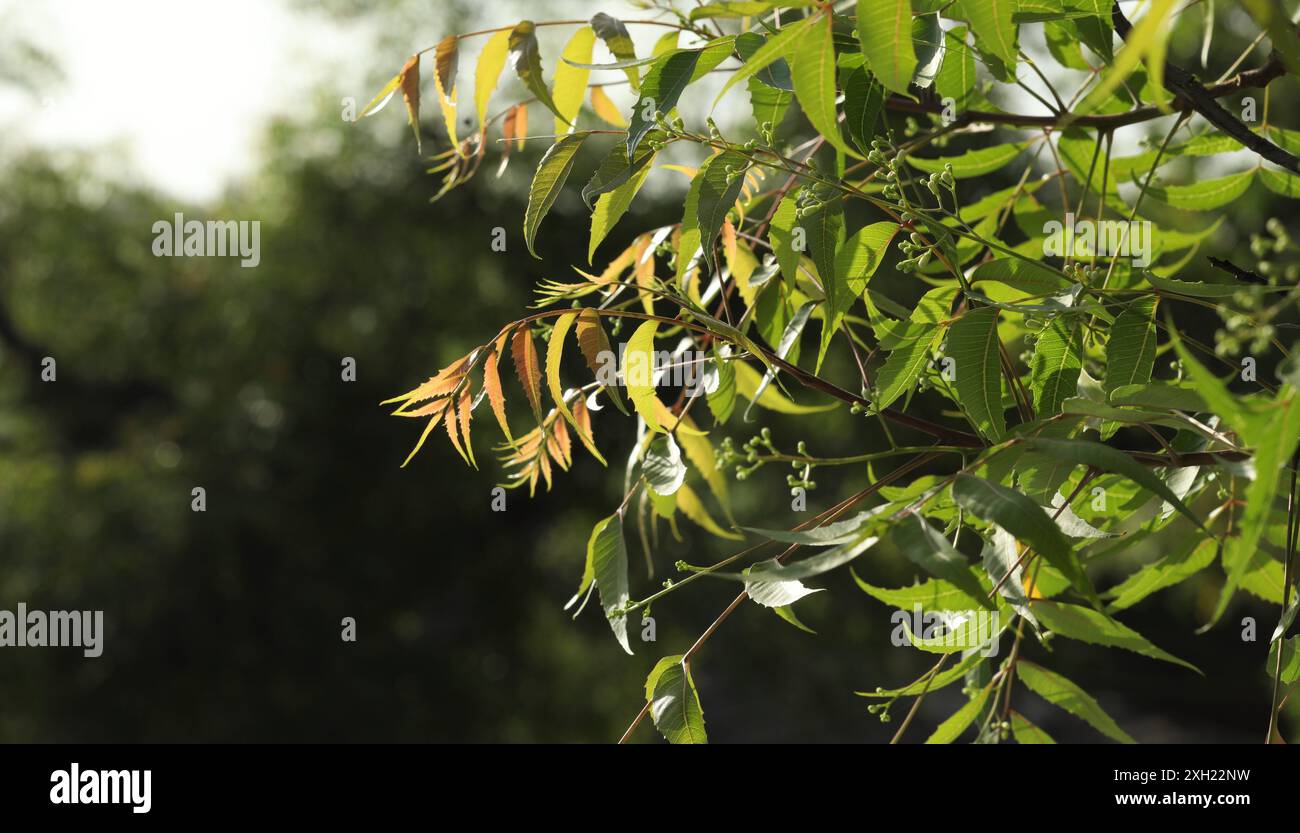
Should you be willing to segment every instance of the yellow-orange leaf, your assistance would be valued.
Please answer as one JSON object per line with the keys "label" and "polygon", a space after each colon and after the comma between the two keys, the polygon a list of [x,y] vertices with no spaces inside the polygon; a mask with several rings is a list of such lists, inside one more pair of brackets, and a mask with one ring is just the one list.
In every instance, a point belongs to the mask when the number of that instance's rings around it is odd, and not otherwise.
{"label": "yellow-orange leaf", "polygon": [[473,401],[469,385],[463,389],[457,408],[460,421],[460,432],[463,440],[465,451],[468,456],[468,461],[473,467],[478,468],[473,452],[470,435],[470,423],[472,416]]}
{"label": "yellow-orange leaf", "polygon": [[429,420],[417,443],[403,463],[401,467],[405,468],[422,447],[428,436],[441,420],[447,409],[445,403],[434,403],[441,406],[433,415]]}
{"label": "yellow-orange leaf", "polygon": [[[609,379],[616,363],[616,357],[596,311],[590,308],[585,308],[579,313],[576,325],[576,334],[580,349],[588,366],[599,381]],[[611,400],[622,413],[627,414],[627,409],[617,384],[605,387]]]}
{"label": "yellow-orange leaf", "polygon": [[585,435],[565,401],[563,388],[560,378],[560,370],[565,340],[579,314],[575,311],[563,314],[556,320],[547,349],[546,366],[546,377],[550,393],[560,415],[577,430],[579,439],[602,464],[606,463],[589,436]]}
{"label": "yellow-orange leaf", "polygon": [[448,36],[437,45],[435,52],[434,81],[438,99],[452,146],[456,147],[460,144],[457,137],[456,122],[457,115],[455,82],[457,71],[458,39],[454,36]]}
{"label": "yellow-orange leaf", "polygon": [[509,333],[505,331],[497,340],[492,349],[492,354],[484,359],[483,384],[492,410],[508,442],[514,444],[514,439],[511,433],[506,415],[504,395],[499,373],[499,364]]}
{"label": "yellow-orange leaf", "polygon": [[451,393],[464,378],[472,353],[459,359],[441,370],[434,376],[416,388],[402,395],[383,401],[381,405],[391,404],[397,402],[402,403],[395,413],[399,415],[409,415],[403,411],[410,406]]}
{"label": "yellow-orange leaf", "polygon": [[408,118],[413,128],[417,144],[417,152],[420,146],[419,119],[420,93],[419,84],[419,66],[420,56],[417,54],[412,56],[406,63],[399,74],[399,82],[408,113]]}
{"label": "yellow-orange leaf", "polygon": [[462,447],[459,437],[459,421],[455,403],[449,403],[446,413],[446,417],[444,423],[447,433],[453,446],[459,455],[468,463],[469,459]]}
{"label": "yellow-orange leaf", "polygon": [[492,94],[495,89],[507,59],[509,44],[509,30],[503,30],[493,35],[484,46],[477,63],[475,82],[475,101],[477,118],[482,130],[485,125],[488,105]]}
{"label": "yellow-orange leaf", "polygon": [[621,112],[601,86],[591,86],[590,91],[590,102],[593,110],[599,118],[617,128],[628,128],[628,122]]}
{"label": "yellow-orange leaf", "polygon": [[525,324],[516,330],[512,338],[512,355],[517,375],[532,408],[536,419],[541,422],[541,403],[540,388],[541,374],[538,355],[530,330]]}

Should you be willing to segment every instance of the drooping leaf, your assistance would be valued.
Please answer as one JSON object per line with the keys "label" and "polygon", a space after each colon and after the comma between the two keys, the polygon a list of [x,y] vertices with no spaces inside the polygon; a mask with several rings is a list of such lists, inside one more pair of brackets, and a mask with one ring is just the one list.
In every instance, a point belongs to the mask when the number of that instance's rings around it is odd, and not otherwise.
{"label": "drooping leaf", "polygon": [[1113,612],[1127,609],[1153,593],[1179,583],[1212,564],[1218,553],[1218,542],[1213,539],[1205,539],[1198,543],[1193,540],[1186,541],[1172,553],[1165,555],[1136,572],[1119,585],[1107,592],[1114,597],[1106,609]]}
{"label": "drooping leaf", "polygon": [[678,490],[675,496],[678,509],[695,524],[716,537],[728,540],[741,540],[743,536],[737,533],[729,531],[723,528],[711,517],[698,496],[688,484],[683,484]]}
{"label": "drooping leaf", "polygon": [[565,340],[579,314],[578,310],[561,315],[555,322],[547,349],[546,364],[546,375],[549,391],[559,413],[575,430],[581,442],[603,466],[607,463],[596,447],[588,426],[581,425],[576,419],[574,413],[566,403],[564,397],[564,391],[559,376]]}
{"label": "drooping leaf", "polygon": [[628,654],[632,654],[627,634],[627,615],[620,612],[630,601],[627,572],[627,553],[623,537],[622,518],[616,513],[599,521],[593,529],[588,542],[588,558],[593,567],[596,585],[606,617],[618,642]]}
{"label": "drooping leaf", "polygon": [[1034,395],[1033,405],[1035,414],[1041,418],[1053,416],[1061,412],[1062,402],[1077,395],[1078,380],[1082,365],[1082,335],[1080,323],[1074,317],[1058,316],[1050,321],[1039,334],[1030,366],[1030,388]]}
{"label": "drooping leaf", "polygon": [[591,27],[582,27],[575,31],[563,51],[562,60],[555,70],[553,99],[556,113],[555,134],[562,134],[572,130],[585,96],[590,71],[568,62],[590,62],[595,38],[595,34]]}
{"label": "drooping leaf", "polygon": [[701,180],[698,196],[696,221],[705,261],[711,270],[717,270],[715,244],[725,219],[739,195],[744,182],[743,172],[747,169],[749,161],[745,155],[737,151],[726,151],[712,157],[702,166],[697,175]]}
{"label": "drooping leaf", "polygon": [[1008,67],[1016,66],[1018,54],[1016,26],[1012,19],[1017,5],[1015,0],[961,0],[961,10],[985,51],[997,57]]}
{"label": "drooping leaf", "polygon": [[580,349],[588,366],[599,381],[603,379],[616,383],[605,385],[605,389],[617,408],[624,414],[628,413],[627,408],[614,378],[614,370],[617,360],[596,310],[585,307],[579,314],[575,325],[576,335]]}
{"label": "drooping leaf", "polygon": [[[611,53],[620,61],[636,61],[634,44],[626,27],[620,20],[602,12],[593,16],[590,22],[591,27],[604,43]],[[634,91],[638,89],[640,78],[638,68],[629,67],[624,70]]]}
{"label": "drooping leaf", "polygon": [[597,248],[627,210],[648,176],[655,153],[651,151],[645,153],[634,163],[628,160],[625,147],[618,143],[611,151],[589,184],[583,190],[584,200],[597,193],[601,194],[593,210],[588,254],[590,263]]}
{"label": "drooping leaf", "polygon": [[1020,555],[1014,535],[999,527],[994,529],[991,537],[985,542],[981,555],[983,567],[992,584],[1015,611],[1037,628],[1038,624],[1031,608],[1026,594],[1023,570],[1019,563]]}
{"label": "drooping leaf", "polygon": [[946,356],[955,362],[955,376],[954,387],[957,398],[970,419],[983,435],[994,441],[1000,441],[1006,432],[1005,414],[1002,407],[999,344],[997,329],[998,309],[989,307],[968,310],[949,329]]}
{"label": "drooping leaf", "polygon": [[660,660],[648,676],[646,686],[646,696],[650,706],[650,714],[656,728],[671,744],[703,744],[707,742],[702,710],[697,691],[688,666],[681,656],[670,656]]}
{"label": "drooping leaf", "polygon": [[643,459],[642,468],[648,487],[655,493],[661,496],[668,496],[677,492],[684,482],[687,471],[680,449],[670,433],[652,437]]}
{"label": "drooping leaf", "polygon": [[510,30],[503,30],[494,34],[487,42],[483,48],[478,59],[475,75],[475,104],[478,123],[482,126],[486,123],[488,105],[505,65],[510,49]]}
{"label": "drooping leaf", "polygon": [[593,110],[599,118],[616,128],[626,128],[629,123],[605,91],[603,87],[598,85],[592,85],[590,89],[590,103]]}
{"label": "drooping leaf", "polygon": [[897,224],[890,222],[878,222],[862,227],[840,246],[829,274],[822,275],[823,287],[826,291],[827,305],[815,372],[820,369],[832,337],[852,305],[864,292],[868,282],[879,267],[898,229]]}
{"label": "drooping leaf", "polygon": [[535,32],[535,24],[531,21],[525,20],[516,25],[510,33],[508,43],[510,61],[518,76],[530,93],[559,118],[564,118],[557,108],[544,79],[539,48]]}
{"label": "drooping leaf", "polygon": [[454,36],[447,36],[435,47],[434,72],[435,90],[449,138],[449,142],[454,146],[458,146],[459,142],[457,131],[457,97],[456,78],[458,66],[458,54],[459,40]]}
{"label": "drooping leaf", "polygon": [[634,408],[651,430],[663,432],[657,418],[655,404],[654,363],[655,359],[654,338],[658,325],[658,321],[648,320],[638,326],[629,340],[623,357],[624,379],[628,397],[632,402]]}
{"label": "drooping leaf", "polygon": [[520,326],[513,332],[511,350],[517,376],[524,390],[537,421],[541,423],[541,372],[538,354],[530,329],[526,326]]}
{"label": "drooping leaf", "polygon": [[576,153],[589,133],[577,132],[563,136],[555,142],[541,159],[531,185],[528,204],[525,214],[524,231],[525,239],[529,252],[536,258],[541,259],[534,249],[534,240],[538,227],[560,193],[570,173]]}
{"label": "drooping leaf", "polygon": [[857,30],[863,53],[875,77],[890,91],[906,95],[917,64],[911,33],[912,11],[910,0],[857,0]]}
{"label": "drooping leaf", "polygon": [[[833,22],[830,14],[825,14],[811,28],[809,32],[795,42],[788,58],[791,64],[795,95],[810,123],[830,144],[850,156],[857,157],[857,153],[844,141],[839,127],[836,106],[836,59],[833,43]],[[910,43],[910,18],[907,38]]]}
{"label": "drooping leaf", "polygon": [[[787,324],[778,345],[777,354],[779,358],[786,359],[796,345],[817,302],[809,301],[804,303]],[[777,368],[774,366],[764,374],[762,381],[755,393],[754,399],[760,399],[777,374]],[[752,399],[745,412],[744,417],[748,421],[749,414],[755,403]]]}
{"label": "drooping leaf", "polygon": [[403,67],[399,74],[398,79],[400,87],[407,110],[408,120],[412,127],[417,144],[417,153],[420,149],[419,115],[420,103],[419,68],[420,58],[418,54],[412,56]]}
{"label": "drooping leaf", "polygon": [[508,442],[513,445],[514,439],[511,433],[505,411],[505,400],[499,372],[499,364],[509,333],[503,333],[496,342],[491,355],[484,359],[483,386],[488,398],[491,409]]}

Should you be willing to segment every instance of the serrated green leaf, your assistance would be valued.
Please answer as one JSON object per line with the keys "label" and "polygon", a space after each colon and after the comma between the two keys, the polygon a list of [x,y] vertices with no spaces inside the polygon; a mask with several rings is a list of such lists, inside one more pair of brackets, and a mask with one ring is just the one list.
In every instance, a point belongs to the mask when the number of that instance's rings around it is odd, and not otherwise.
{"label": "serrated green leaf", "polygon": [[1235,201],[1245,194],[1254,178],[1257,168],[1251,168],[1241,172],[1219,178],[1199,181],[1191,184],[1148,188],[1147,193],[1152,197],[1176,208],[1199,211],[1206,211],[1222,207]]}
{"label": "serrated green leaf", "polygon": [[566,45],[562,54],[562,62],[557,66],[554,77],[553,99],[557,115],[554,132],[558,135],[572,130],[585,97],[590,70],[573,65],[569,62],[591,62],[595,34],[591,27],[582,27],[575,31]]}
{"label": "serrated green leaf", "polygon": [[1069,679],[1026,660],[1021,660],[1017,665],[1017,674],[1027,687],[1049,702],[1082,719],[1106,736],[1125,744],[1137,743],[1109,717],[1095,700]]}
{"label": "serrated green leaf", "polygon": [[958,474],[952,486],[952,492],[955,500],[974,515],[995,524],[1030,546],[1052,565],[1062,572],[1076,589],[1092,601],[1097,601],[1096,593],[1073,552],[1070,543],[1055,523],[1027,496],[1010,488],[967,474]]}
{"label": "serrated green leaf", "polygon": [[1206,538],[1198,543],[1194,541],[1184,541],[1181,546],[1172,553],[1164,556],[1145,566],[1107,593],[1115,598],[1106,608],[1110,611],[1120,611],[1130,607],[1157,591],[1178,584],[1213,563],[1218,552],[1218,541]]}
{"label": "serrated green leaf", "polygon": [[787,58],[791,66],[795,95],[810,123],[830,144],[850,156],[858,158],[859,154],[846,143],[840,131],[836,106],[836,59],[832,37],[833,22],[830,14],[826,14],[801,38],[795,42]]}
{"label": "serrated green leaf", "polygon": [[832,337],[853,304],[864,292],[869,280],[880,266],[898,229],[897,223],[889,222],[878,222],[862,227],[840,246],[829,274],[822,274],[823,286],[826,292],[827,304],[815,372],[819,371]]}
{"label": "serrated green leaf", "polygon": [[715,246],[724,221],[734,205],[744,184],[743,171],[748,168],[749,160],[745,155],[737,151],[726,151],[709,158],[696,175],[702,179],[699,190],[696,220],[705,262],[713,272],[717,270]]}
{"label": "serrated green leaf", "polygon": [[620,612],[630,600],[627,571],[627,554],[624,542],[621,516],[617,513],[600,520],[593,529],[588,542],[588,559],[593,568],[596,585],[606,617],[618,642],[628,654],[632,654],[627,634],[627,616]]}
{"label": "serrated green leaf", "polygon": [[688,666],[680,655],[662,658],[647,678],[646,690],[652,721],[661,734],[672,744],[703,744],[707,742],[702,709],[696,688]]}
{"label": "serrated green leaf", "polygon": [[970,24],[983,49],[1000,59],[1008,67],[1015,66],[1018,57],[1016,25],[1013,21],[1013,14],[1016,10],[1015,0],[961,0],[960,9],[964,17]]}
{"label": "serrated green leaf", "polygon": [[953,177],[959,179],[981,176],[997,171],[1015,159],[1026,147],[1026,143],[1007,143],[991,147],[974,149],[956,156],[929,158],[910,156],[905,157],[908,164],[927,173],[941,173],[946,170],[946,165],[951,165]]}
{"label": "serrated green leaf", "polygon": [[979,715],[987,702],[992,691],[992,685],[988,685],[981,690],[956,712],[942,723],[936,729],[924,743],[929,744],[949,744],[957,740],[965,730],[971,726]]}
{"label": "serrated green leaf", "polygon": [[1089,608],[1050,601],[1034,601],[1031,606],[1043,626],[1062,636],[1091,644],[1122,648],[1146,656],[1179,665],[1200,673],[1195,666],[1160,649],[1138,633],[1103,613]]}
{"label": "serrated green leaf", "polygon": [[665,431],[658,422],[655,413],[656,400],[654,378],[654,338],[658,325],[658,321],[648,320],[638,326],[629,340],[623,358],[624,379],[627,395],[637,413],[652,431],[661,432]]}
{"label": "serrated green leaf", "polygon": [[1034,412],[1040,419],[1060,414],[1063,401],[1077,395],[1078,380],[1082,365],[1082,332],[1080,323],[1074,317],[1058,316],[1050,321],[1039,334],[1030,366],[1030,388],[1034,395]]}
{"label": "serrated green leaf", "polygon": [[999,344],[997,329],[998,310],[989,306],[976,309],[969,309],[950,327],[945,355],[956,363],[954,386],[956,397],[971,421],[983,435],[994,441],[1000,441],[1006,433],[1005,415],[1002,407]]}
{"label": "serrated green leaf", "polygon": [[1121,475],[1162,498],[1199,527],[1201,522],[1174,492],[1148,468],[1134,460],[1123,452],[1100,443],[1078,439],[1054,439],[1038,437],[1027,439],[1024,444],[1026,449],[1078,465],[1089,466],[1102,471]]}
{"label": "serrated green leaf", "polygon": [[531,21],[525,20],[516,25],[509,35],[509,58],[518,76],[525,86],[540,102],[560,118],[564,118],[557,108],[545,83],[538,44],[535,33],[535,24]]}
{"label": "serrated green leaf", "polygon": [[589,134],[585,131],[564,135],[553,144],[543,156],[535,173],[530,189],[528,205],[525,212],[524,233],[527,249],[536,258],[541,259],[534,249],[534,239],[539,226],[563,187],[571,170],[576,153]]}
{"label": "serrated green leaf", "polygon": [[817,20],[816,16],[809,16],[784,26],[774,35],[767,39],[762,46],[747,56],[743,65],[730,75],[711,105],[711,109],[715,108],[725,93],[735,85],[756,75],[777,61],[787,56],[796,40],[810,28]]}
{"label": "serrated green leaf", "polygon": [[486,125],[487,110],[490,99],[497,85],[501,73],[504,68],[510,48],[510,30],[503,30],[496,33],[488,40],[480,54],[476,67],[475,80],[475,100],[477,120],[480,125]]}
{"label": "serrated green leaf", "polygon": [[862,49],[873,74],[890,91],[906,95],[915,70],[917,61],[911,35],[912,10],[910,0],[857,0],[857,30]]}
{"label": "serrated green leaf", "polygon": [[[636,61],[634,44],[626,27],[620,20],[602,12],[592,16],[590,23],[591,27],[604,43],[614,57],[620,61]],[[624,70],[628,78],[631,87],[635,92],[639,87],[639,71],[634,67],[629,67]]]}
{"label": "serrated green leaf", "polygon": [[655,155],[653,151],[644,153],[635,163],[629,161],[624,146],[620,144],[614,147],[583,191],[584,200],[600,193],[592,214],[588,258],[591,263],[597,248],[629,208],[650,172]]}
{"label": "serrated green leaf", "polygon": [[954,585],[978,601],[980,607],[991,609],[995,607],[987,598],[987,592],[971,571],[970,561],[953,547],[944,536],[932,528],[924,518],[912,512],[909,517],[898,522],[891,529],[891,533],[899,548],[909,560],[929,573]]}
{"label": "serrated green leaf", "polygon": [[[879,601],[901,610],[910,612],[917,606],[926,611],[969,611],[981,606],[981,599],[987,598],[987,592],[982,592],[977,596],[973,597],[949,582],[932,578],[908,587],[896,588],[879,587],[864,581],[851,570],[854,580],[861,590]],[[978,571],[972,568],[967,571],[978,583]]]}
{"label": "serrated green leaf", "polygon": [[1154,317],[1157,303],[1155,298],[1145,297],[1132,301],[1115,320],[1106,348],[1107,367],[1104,388],[1107,394],[1122,386],[1146,383],[1150,381],[1156,352],[1156,332]]}
{"label": "serrated green leaf", "polygon": [[1019,712],[1012,710],[1011,715],[1011,725],[1013,737],[1020,744],[1056,744],[1052,737],[1025,718]]}
{"label": "serrated green leaf", "polygon": [[641,83],[640,94],[629,120],[627,143],[629,156],[634,156],[639,143],[654,125],[659,115],[667,115],[675,108],[682,93],[689,84],[708,74],[730,55],[734,46],[734,38],[726,37],[714,41],[699,49],[676,50],[656,58]]}

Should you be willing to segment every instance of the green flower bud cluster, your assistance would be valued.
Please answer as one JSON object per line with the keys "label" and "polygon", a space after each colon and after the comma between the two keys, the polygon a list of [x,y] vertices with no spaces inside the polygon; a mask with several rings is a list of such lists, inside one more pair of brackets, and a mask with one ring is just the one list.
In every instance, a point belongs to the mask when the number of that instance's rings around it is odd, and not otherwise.
{"label": "green flower bud cluster", "polygon": [[905,254],[914,256],[899,262],[897,269],[901,272],[910,273],[925,267],[930,263],[933,253],[933,246],[927,242],[923,236],[916,232],[912,232],[907,239],[900,244],[900,251]]}
{"label": "green flower bud cluster", "polygon": [[[887,723],[891,722],[891,717],[889,713],[889,709],[893,702],[888,703],[870,705],[867,710],[871,714],[876,714],[881,723]],[[878,689],[878,691],[883,691],[883,689]]]}

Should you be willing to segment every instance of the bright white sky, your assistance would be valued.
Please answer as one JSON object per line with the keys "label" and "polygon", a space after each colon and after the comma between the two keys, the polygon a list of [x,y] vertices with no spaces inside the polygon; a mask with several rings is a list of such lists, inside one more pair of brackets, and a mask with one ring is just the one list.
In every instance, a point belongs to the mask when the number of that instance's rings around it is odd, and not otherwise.
{"label": "bright white sky", "polygon": [[307,14],[281,0],[223,0],[217,3],[188,0],[0,0],[0,25],[8,38],[20,37],[54,55],[66,79],[43,95],[43,102],[15,89],[0,89],[0,147],[8,151],[21,146],[104,148],[113,145],[133,174],[183,199],[202,200],[215,196],[230,178],[255,169],[257,145],[267,117],[305,107],[305,95],[327,77],[339,84],[339,97],[351,94],[364,101],[371,91],[360,89],[368,63],[364,58],[369,36],[324,17]]}

